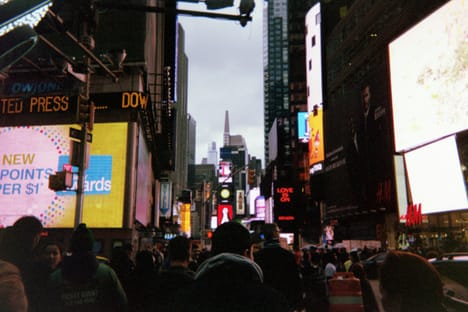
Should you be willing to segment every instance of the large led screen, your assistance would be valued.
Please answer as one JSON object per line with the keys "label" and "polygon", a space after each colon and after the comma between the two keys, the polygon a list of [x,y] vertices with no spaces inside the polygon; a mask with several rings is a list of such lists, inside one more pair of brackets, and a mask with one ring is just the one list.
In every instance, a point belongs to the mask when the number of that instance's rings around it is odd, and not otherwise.
{"label": "large led screen", "polygon": [[407,153],[405,153],[405,162],[412,203],[415,204],[421,204],[422,213],[425,214],[464,209],[468,209],[468,204],[466,188],[461,168],[457,146],[454,135]]}
{"label": "large led screen", "polygon": [[396,151],[407,150],[468,128],[468,94],[467,90],[468,80],[468,73],[466,64],[468,57],[468,3],[463,0],[452,0],[389,44],[389,48],[391,79],[391,92],[392,96],[395,144]]}
{"label": "large led screen", "polygon": [[[76,203],[76,194],[74,190],[55,192],[48,188],[48,179],[50,174],[63,170],[63,166],[69,163],[69,152],[70,142],[69,133],[70,125],[58,126],[29,126],[0,128],[1,156],[0,171],[0,227],[11,226],[21,215],[33,215],[39,218],[45,227],[73,227]],[[127,123],[110,123],[108,124],[96,124],[93,133],[93,141],[90,145],[90,157],[85,179],[85,194],[82,217],[82,221],[90,227],[122,227],[126,159]],[[78,175],[74,174],[73,189],[76,189]]]}

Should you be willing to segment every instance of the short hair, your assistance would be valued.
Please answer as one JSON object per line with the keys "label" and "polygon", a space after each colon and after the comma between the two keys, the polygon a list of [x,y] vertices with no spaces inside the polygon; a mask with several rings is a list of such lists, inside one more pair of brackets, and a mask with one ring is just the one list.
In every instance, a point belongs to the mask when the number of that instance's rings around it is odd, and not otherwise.
{"label": "short hair", "polygon": [[278,229],[278,225],[275,223],[267,223],[263,225],[261,231],[263,235],[265,240],[268,241],[279,238],[279,234],[277,230]]}
{"label": "short hair", "polygon": [[214,256],[225,252],[243,255],[245,251],[249,249],[251,245],[250,233],[242,224],[232,221],[221,224],[213,233],[212,242],[211,255]]}
{"label": "short hair", "polygon": [[189,259],[190,257],[190,239],[184,236],[176,236],[169,241],[168,248],[169,260],[174,261],[185,261]]}
{"label": "short hair", "polygon": [[439,274],[432,264],[422,257],[413,253],[400,251],[389,251],[380,270],[380,286],[390,295],[401,295],[401,306],[404,307],[404,311],[411,311],[415,310],[422,311],[436,311],[443,301],[443,284]]}
{"label": "short hair", "polygon": [[16,239],[19,240],[21,244],[27,243],[28,244],[32,243],[35,237],[43,231],[43,226],[39,219],[34,216],[23,216],[16,221],[12,226],[14,234]]}

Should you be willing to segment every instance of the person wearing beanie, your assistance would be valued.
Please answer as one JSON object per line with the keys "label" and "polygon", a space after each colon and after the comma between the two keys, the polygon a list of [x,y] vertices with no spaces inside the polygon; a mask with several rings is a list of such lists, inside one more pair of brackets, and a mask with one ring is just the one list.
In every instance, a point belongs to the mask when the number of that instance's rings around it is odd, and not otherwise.
{"label": "person wearing beanie", "polygon": [[48,287],[49,291],[49,297],[48,299],[50,311],[127,311],[127,296],[115,272],[110,266],[98,262],[93,251],[94,239],[92,233],[85,224],[79,224],[71,236],[70,247],[71,255],[64,257],[60,268],[51,274]]}
{"label": "person wearing beanie", "polygon": [[232,221],[221,224],[213,233],[210,257],[203,262],[197,269],[194,282],[183,290],[176,298],[184,298],[174,303],[172,311],[253,311],[271,311],[276,312],[288,311],[286,301],[282,294],[263,284],[263,274],[261,268],[253,261],[252,252],[252,246],[249,232],[242,224]]}

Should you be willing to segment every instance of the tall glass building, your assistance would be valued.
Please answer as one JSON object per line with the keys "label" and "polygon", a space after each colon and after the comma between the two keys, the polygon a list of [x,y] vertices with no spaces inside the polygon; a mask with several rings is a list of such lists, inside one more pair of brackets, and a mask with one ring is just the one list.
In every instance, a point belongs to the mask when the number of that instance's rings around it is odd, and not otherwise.
{"label": "tall glass building", "polygon": [[264,122],[265,152],[265,164],[267,167],[271,160],[269,156],[270,146],[269,137],[269,133],[276,118],[278,126],[283,129],[282,136],[279,140],[284,147],[284,156],[287,158],[290,153],[290,145],[289,141],[290,133],[289,108],[289,100],[288,91],[289,73],[288,32],[288,0],[271,0],[265,2],[264,7],[264,108]]}

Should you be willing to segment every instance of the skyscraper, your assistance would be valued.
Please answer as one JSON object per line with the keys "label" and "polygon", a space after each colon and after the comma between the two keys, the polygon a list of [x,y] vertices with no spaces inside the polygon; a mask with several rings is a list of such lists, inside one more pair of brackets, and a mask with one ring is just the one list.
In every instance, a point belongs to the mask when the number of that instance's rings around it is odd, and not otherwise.
{"label": "skyscraper", "polygon": [[268,135],[275,120],[285,130],[282,132],[284,145],[284,156],[287,157],[290,153],[290,145],[289,140],[290,132],[289,109],[289,100],[288,91],[289,73],[288,28],[288,0],[271,0],[264,3],[264,105],[264,123],[265,153],[265,166],[268,166],[269,162],[272,161],[269,157],[270,144]]}

